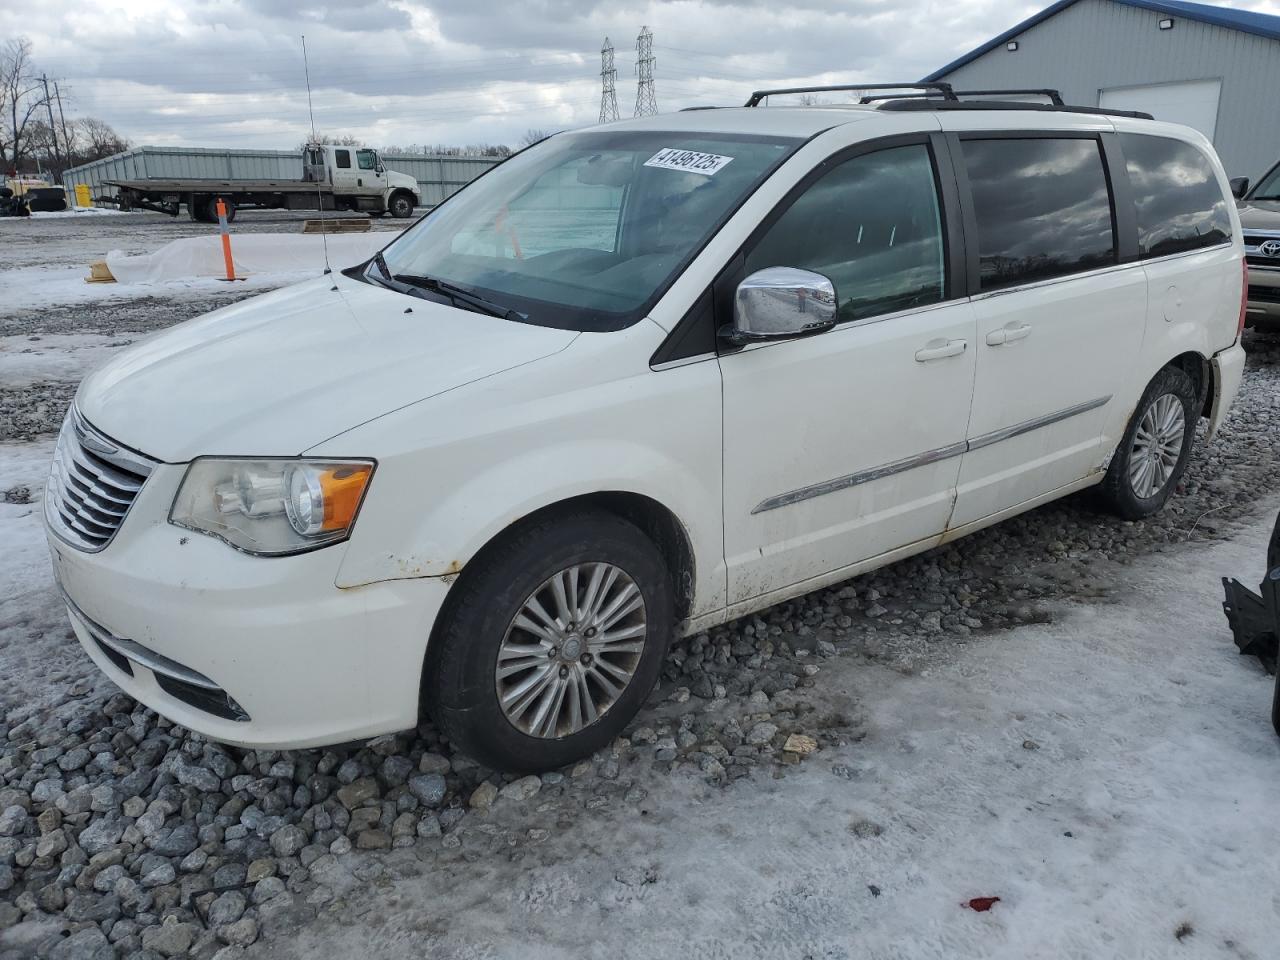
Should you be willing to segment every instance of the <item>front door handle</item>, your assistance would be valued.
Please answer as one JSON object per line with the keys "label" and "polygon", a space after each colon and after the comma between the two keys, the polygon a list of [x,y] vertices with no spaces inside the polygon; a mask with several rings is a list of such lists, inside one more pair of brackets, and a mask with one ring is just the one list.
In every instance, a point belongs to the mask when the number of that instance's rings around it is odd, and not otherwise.
{"label": "front door handle", "polygon": [[949,340],[945,338],[938,338],[928,342],[925,347],[917,351],[914,356],[917,362],[926,362],[956,356],[965,352],[968,343],[962,339]]}
{"label": "front door handle", "polygon": [[995,346],[1022,339],[1028,336],[1032,327],[1028,324],[1020,324],[1016,321],[988,333],[984,339],[988,345]]}

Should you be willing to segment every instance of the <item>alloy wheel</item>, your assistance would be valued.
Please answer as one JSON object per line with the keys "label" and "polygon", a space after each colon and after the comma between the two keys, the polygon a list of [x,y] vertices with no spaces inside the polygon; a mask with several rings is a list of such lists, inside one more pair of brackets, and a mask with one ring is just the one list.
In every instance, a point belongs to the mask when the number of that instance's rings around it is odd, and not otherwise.
{"label": "alloy wheel", "polygon": [[497,656],[495,681],[499,702],[507,721],[526,735],[546,739],[569,736],[596,722],[615,704],[632,679],[643,654],[648,630],[644,597],[633,578],[616,565],[599,561],[574,565],[550,577],[525,600],[509,626]]}
{"label": "alloy wheel", "polygon": [[1137,427],[1129,457],[1129,480],[1134,493],[1139,499],[1150,499],[1162,491],[1175,471],[1184,444],[1185,418],[1181,399],[1171,392],[1156,398],[1146,410]]}

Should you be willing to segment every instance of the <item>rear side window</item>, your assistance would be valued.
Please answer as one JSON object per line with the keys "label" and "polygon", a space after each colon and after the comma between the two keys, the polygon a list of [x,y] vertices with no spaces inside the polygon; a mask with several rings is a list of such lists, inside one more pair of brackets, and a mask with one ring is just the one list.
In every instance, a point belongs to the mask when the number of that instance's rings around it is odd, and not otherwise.
{"label": "rear side window", "polygon": [[1226,243],[1231,240],[1231,223],[1226,200],[1209,159],[1193,145],[1175,139],[1135,134],[1121,134],[1120,138],[1135,202],[1140,254],[1145,257],[1158,257]]}
{"label": "rear side window", "polygon": [[806,189],[767,231],[747,257],[747,273],[773,266],[788,266],[810,270],[828,277],[836,288],[839,321],[855,320],[940,302],[945,293],[942,228],[931,154],[925,145],[910,145],[855,157],[835,167]]}
{"label": "rear side window", "polygon": [[346,169],[351,167],[351,160],[350,151],[342,149],[337,149],[335,153],[336,164],[338,168]]}
{"label": "rear side window", "polygon": [[1098,141],[1084,138],[1015,138],[962,141],[963,157],[971,187],[977,223],[981,290],[986,291],[1044,280],[1110,265],[1117,261],[1110,192]]}

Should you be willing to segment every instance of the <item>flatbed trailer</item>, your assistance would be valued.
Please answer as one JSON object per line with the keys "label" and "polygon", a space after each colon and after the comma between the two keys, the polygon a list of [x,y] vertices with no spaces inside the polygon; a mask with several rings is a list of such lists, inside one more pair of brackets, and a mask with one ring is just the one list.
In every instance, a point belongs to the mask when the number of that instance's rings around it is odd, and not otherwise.
{"label": "flatbed trailer", "polygon": [[410,217],[421,199],[417,181],[407,175],[387,171],[375,150],[316,144],[305,148],[302,178],[271,180],[164,179],[107,180],[102,184],[115,189],[115,196],[97,197],[99,201],[118,204],[122,210],[150,210],[177,216],[185,205],[192,220],[217,222],[217,201],[223,201],[229,222],[240,207],[298,210],[337,210],[366,212],[377,217],[386,212],[396,217]]}

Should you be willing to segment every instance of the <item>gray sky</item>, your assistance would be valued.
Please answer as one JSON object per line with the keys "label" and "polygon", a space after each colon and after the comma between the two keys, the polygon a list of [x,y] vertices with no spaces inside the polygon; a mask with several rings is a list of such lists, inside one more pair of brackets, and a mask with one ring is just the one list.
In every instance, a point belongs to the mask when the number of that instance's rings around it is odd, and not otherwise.
{"label": "gray sky", "polygon": [[[317,126],[321,131],[352,134],[374,144],[516,142],[528,128],[560,129],[593,123],[600,108],[600,45],[607,34],[615,44],[620,113],[631,116],[635,99],[635,39],[642,24],[654,30],[658,108],[664,112],[695,104],[740,104],[755,86],[916,79],[1018,22],[1048,2],[977,0],[614,0],[332,0],[97,0],[92,4],[56,2],[25,5],[18,26],[34,42],[36,62],[71,95],[73,112],[101,117],[137,144],[287,148],[304,140],[309,129],[299,34],[307,35]],[[1280,14],[1280,0],[1238,0],[1231,5]]]}

